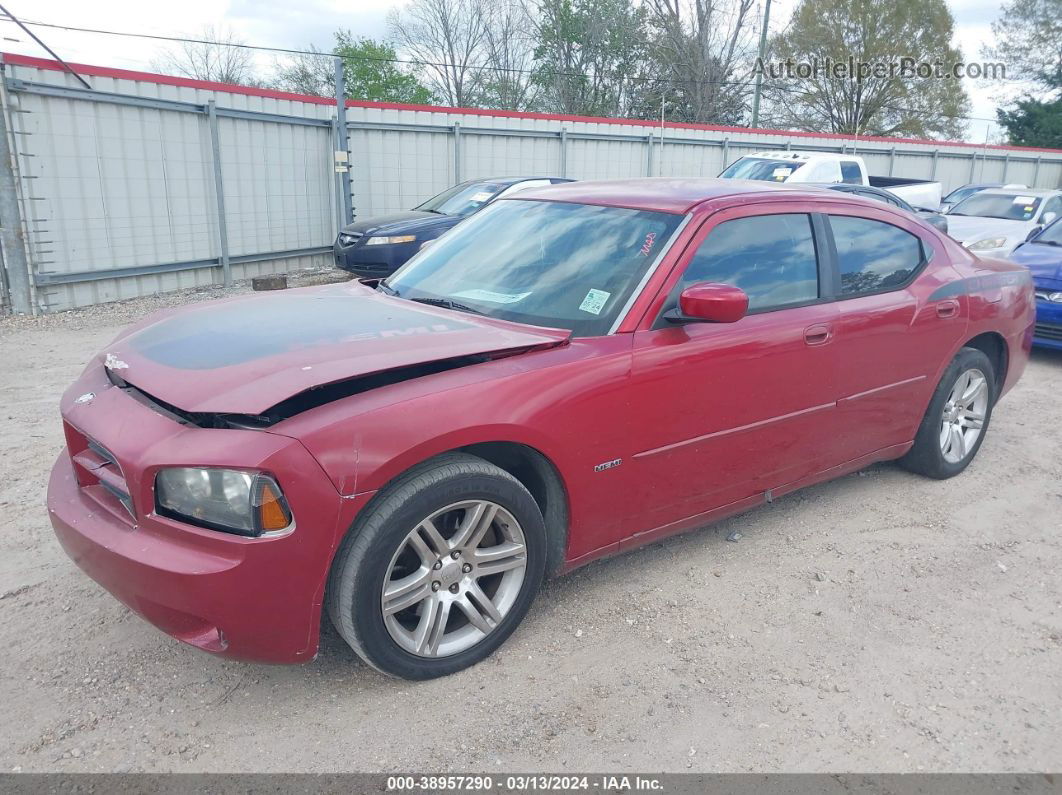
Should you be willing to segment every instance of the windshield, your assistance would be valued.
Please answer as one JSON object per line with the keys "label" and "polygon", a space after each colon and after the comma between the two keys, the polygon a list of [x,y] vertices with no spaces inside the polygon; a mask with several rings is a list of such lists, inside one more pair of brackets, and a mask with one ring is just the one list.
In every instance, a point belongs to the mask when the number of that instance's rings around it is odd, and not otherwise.
{"label": "windshield", "polygon": [[942,203],[954,205],[966,198],[985,189],[978,187],[963,187],[955,190],[942,199]]}
{"label": "windshield", "polygon": [[763,158],[743,157],[732,164],[720,174],[720,178],[756,180],[783,182],[795,171],[803,166],[804,162]]}
{"label": "windshield", "polygon": [[414,209],[421,211],[435,212],[448,215],[465,216],[472,214],[484,206],[507,186],[499,183],[478,181],[457,185],[433,197]]}
{"label": "windshield", "polygon": [[948,215],[961,215],[996,218],[1009,220],[1028,221],[1034,218],[1041,202],[1040,198],[1018,193],[998,194],[978,193],[960,202],[949,211]]}
{"label": "windshield", "polygon": [[1037,237],[1034,242],[1038,243],[1062,245],[1062,221],[1056,221],[1045,228]]}
{"label": "windshield", "polygon": [[409,300],[444,300],[494,318],[542,326],[569,329],[577,336],[605,335],[650,266],[658,258],[683,217],[673,214],[569,203],[505,199],[494,204],[417,254],[384,284]]}

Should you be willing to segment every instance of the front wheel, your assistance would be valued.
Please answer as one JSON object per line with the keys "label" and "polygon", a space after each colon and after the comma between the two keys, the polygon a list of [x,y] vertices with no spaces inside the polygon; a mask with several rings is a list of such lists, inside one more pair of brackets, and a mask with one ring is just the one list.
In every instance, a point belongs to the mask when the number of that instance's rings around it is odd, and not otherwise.
{"label": "front wheel", "polygon": [[988,429],[995,400],[995,373],[991,362],[981,350],[963,347],[946,370],[933,396],[916,436],[914,447],[899,461],[906,469],[941,480],[961,473],[975,457]]}
{"label": "front wheel", "polygon": [[360,656],[381,672],[406,679],[426,679],[445,675],[477,663],[499,647],[524,617],[544,575],[546,542],[545,526],[537,504],[524,486],[505,471],[481,459],[465,454],[449,454],[417,467],[396,480],[359,519],[339,550],[330,577],[328,609],[337,630]]}

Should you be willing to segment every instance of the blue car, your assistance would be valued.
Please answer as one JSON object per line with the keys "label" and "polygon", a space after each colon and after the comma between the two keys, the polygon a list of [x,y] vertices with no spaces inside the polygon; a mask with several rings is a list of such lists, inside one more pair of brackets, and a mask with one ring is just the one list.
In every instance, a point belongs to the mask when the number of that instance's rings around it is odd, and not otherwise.
{"label": "blue car", "polygon": [[1033,344],[1039,346],[1062,350],[1062,219],[1058,219],[1033,235],[1015,249],[1010,259],[1029,268],[1032,274],[1035,288],[1037,313]]}
{"label": "blue car", "polygon": [[499,198],[525,189],[572,181],[568,179],[551,177],[503,177],[494,179],[480,179],[463,182],[450,188],[411,210],[384,216],[377,216],[349,224],[340,231],[333,248],[335,263],[341,269],[366,278],[378,278],[390,275],[416,253],[428,241],[433,240],[464,219]]}

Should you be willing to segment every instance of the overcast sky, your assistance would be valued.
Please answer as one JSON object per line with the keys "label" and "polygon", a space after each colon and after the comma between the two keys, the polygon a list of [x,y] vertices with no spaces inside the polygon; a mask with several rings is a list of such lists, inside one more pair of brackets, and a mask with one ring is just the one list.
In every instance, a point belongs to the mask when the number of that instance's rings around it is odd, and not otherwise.
{"label": "overcast sky", "polygon": [[[312,43],[325,50],[331,47],[333,30],[348,27],[354,34],[380,38],[387,35],[386,15],[390,8],[402,5],[404,0],[182,0],[178,2],[153,2],[142,0],[100,0],[92,4],[79,0],[7,0],[7,10],[24,19],[90,28],[167,35],[194,35],[207,26],[229,29],[247,43],[278,47],[301,48]],[[80,63],[146,70],[164,44],[156,41],[36,28],[35,32],[63,58]],[[999,0],[948,0],[957,24],[955,41],[969,62],[983,60],[980,51],[982,44],[992,42],[991,23],[999,14]],[[967,80],[967,90],[972,102],[972,116],[993,119],[999,85]],[[32,40],[8,20],[0,23],[3,50],[48,57]],[[967,139],[979,143],[998,138],[998,128],[991,121],[974,120],[969,123]],[[781,30],[798,0],[773,0],[770,31]],[[263,72],[271,67],[274,56],[264,55],[259,58]]]}

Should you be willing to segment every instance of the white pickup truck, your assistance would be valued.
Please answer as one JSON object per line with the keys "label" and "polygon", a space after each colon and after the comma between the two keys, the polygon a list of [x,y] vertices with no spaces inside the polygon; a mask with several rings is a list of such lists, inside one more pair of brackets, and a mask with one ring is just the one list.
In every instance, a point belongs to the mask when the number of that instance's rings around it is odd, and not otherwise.
{"label": "white pickup truck", "polygon": [[758,180],[785,183],[843,183],[867,185],[886,190],[902,198],[917,209],[938,210],[941,201],[942,187],[940,182],[868,175],[864,161],[860,156],[826,153],[770,150],[758,152],[742,157],[727,167],[719,176],[723,178]]}

